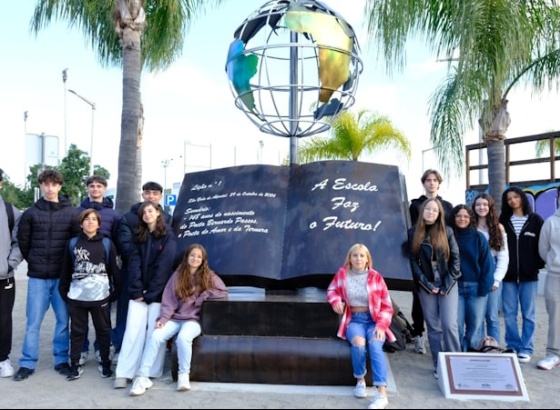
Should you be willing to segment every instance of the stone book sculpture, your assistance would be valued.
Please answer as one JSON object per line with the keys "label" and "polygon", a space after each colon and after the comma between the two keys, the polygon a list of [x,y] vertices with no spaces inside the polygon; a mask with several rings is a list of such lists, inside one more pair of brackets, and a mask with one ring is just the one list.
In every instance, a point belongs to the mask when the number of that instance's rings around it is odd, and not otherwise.
{"label": "stone book sculpture", "polygon": [[338,268],[343,264],[346,250],[354,243],[363,242],[371,251],[375,269],[382,273],[390,289],[406,290],[411,288],[411,273],[405,249],[406,231],[409,225],[408,206],[404,178],[396,166],[350,161],[321,161],[306,164],[285,166],[259,165],[238,166],[185,174],[174,213],[174,230],[178,237],[178,258],[190,243],[200,243],[208,250],[212,269],[219,273],[228,286],[254,286],[273,290],[312,287],[326,288]]}

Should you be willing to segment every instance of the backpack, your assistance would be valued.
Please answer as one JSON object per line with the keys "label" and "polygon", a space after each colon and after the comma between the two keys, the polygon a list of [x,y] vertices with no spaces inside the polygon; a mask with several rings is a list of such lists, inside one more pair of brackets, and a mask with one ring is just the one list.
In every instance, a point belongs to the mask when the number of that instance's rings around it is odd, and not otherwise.
{"label": "backpack", "polygon": [[500,348],[499,344],[496,340],[496,339],[490,336],[485,336],[479,343],[476,350],[477,352],[486,353],[502,353],[505,351],[501,348]]}
{"label": "backpack", "polygon": [[390,353],[400,350],[405,350],[407,343],[412,343],[413,340],[412,335],[412,326],[409,322],[396,303],[392,299],[393,311],[393,315],[389,329],[392,331],[396,339],[393,343],[386,340],[383,346],[383,351]]}
{"label": "backpack", "polygon": [[8,220],[8,225],[10,233],[11,234],[15,224],[15,217],[13,207],[11,203],[4,201],[5,206]]}
{"label": "backpack", "polygon": [[[102,241],[102,242],[106,252],[106,263],[108,263],[110,258],[111,242],[109,238],[103,236]],[[69,241],[69,249],[70,253],[72,256],[73,262],[75,262],[75,255],[73,251],[78,239],[77,235],[76,237],[72,237]]]}

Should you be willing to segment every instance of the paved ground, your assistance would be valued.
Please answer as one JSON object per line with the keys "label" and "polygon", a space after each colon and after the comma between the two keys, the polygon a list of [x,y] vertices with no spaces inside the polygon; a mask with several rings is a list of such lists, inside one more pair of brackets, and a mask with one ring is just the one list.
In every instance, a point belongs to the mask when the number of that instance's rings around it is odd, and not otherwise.
{"label": "paved ground", "polygon": [[[285,409],[296,408],[325,409],[345,408],[352,409],[365,409],[370,401],[366,399],[357,399],[352,396],[352,386],[289,386],[199,383],[193,381],[191,391],[178,393],[168,371],[161,380],[156,380],[153,388],[141,397],[128,397],[128,390],[112,390],[112,380],[101,378],[94,362],[90,360],[86,365],[84,373],[79,380],[69,382],[52,369],[52,334],[54,323],[54,315],[49,310],[41,331],[41,355],[36,372],[27,381],[15,382],[10,379],[0,379],[1,408],[195,408],[221,409],[232,408],[257,409]],[[537,315],[538,319],[534,358],[529,364],[521,364],[522,374],[526,384],[530,401],[506,402],[502,401],[472,400],[461,401],[445,399],[432,375],[431,359],[429,355],[415,354],[411,346],[405,351],[387,355],[390,366],[389,408],[446,408],[467,409],[490,408],[509,409],[558,408],[559,404],[557,392],[560,385],[560,368],[549,371],[536,370],[536,361],[543,356],[546,342],[547,319],[543,298],[539,294]],[[18,270],[16,305],[14,313],[14,343],[11,357],[13,366],[17,370],[25,327],[25,304],[26,294],[25,263]],[[406,292],[392,292],[393,297],[405,312],[410,313],[411,295]],[[370,397],[374,390],[370,387]]]}

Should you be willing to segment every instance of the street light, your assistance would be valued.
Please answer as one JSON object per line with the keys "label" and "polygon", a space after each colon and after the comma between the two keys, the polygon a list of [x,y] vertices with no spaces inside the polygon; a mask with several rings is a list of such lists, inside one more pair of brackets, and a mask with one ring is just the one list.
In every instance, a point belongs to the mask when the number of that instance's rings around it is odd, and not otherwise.
{"label": "street light", "polygon": [[90,175],[93,175],[93,152],[94,132],[94,114],[96,107],[95,103],[91,101],[79,94],[75,91],[71,89],[67,90],[91,106],[92,110],[91,128],[90,149]]}
{"label": "street light", "polygon": [[167,170],[172,160],[173,162],[173,158],[169,159],[165,159],[161,161],[162,165],[162,166],[164,169],[164,193],[166,193],[167,187]]}
{"label": "street light", "polygon": [[68,148],[67,141],[67,96],[66,89],[67,91],[66,85],[68,74],[67,75],[68,68],[65,68],[62,72],[62,78],[64,86],[64,149],[63,156],[66,156]]}

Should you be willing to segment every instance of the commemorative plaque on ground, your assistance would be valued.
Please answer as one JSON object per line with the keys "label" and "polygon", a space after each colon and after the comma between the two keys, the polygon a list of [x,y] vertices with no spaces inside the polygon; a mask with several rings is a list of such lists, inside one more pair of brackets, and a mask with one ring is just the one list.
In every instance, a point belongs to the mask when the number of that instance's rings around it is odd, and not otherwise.
{"label": "commemorative plaque on ground", "polygon": [[446,398],[459,399],[485,399],[507,401],[529,401],[528,394],[516,355],[500,353],[493,354],[487,353],[446,353],[440,352],[438,360],[439,387]]}

